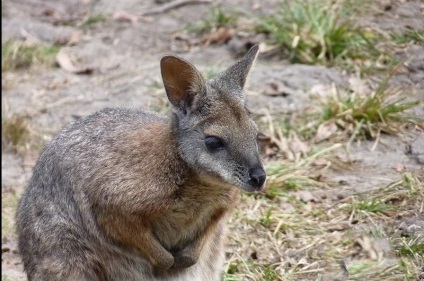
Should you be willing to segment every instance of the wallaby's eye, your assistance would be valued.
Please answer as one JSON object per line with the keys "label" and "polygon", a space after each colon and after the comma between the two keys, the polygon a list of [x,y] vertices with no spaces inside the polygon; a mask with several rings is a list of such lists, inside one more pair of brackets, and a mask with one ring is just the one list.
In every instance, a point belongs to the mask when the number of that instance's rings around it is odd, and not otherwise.
{"label": "wallaby's eye", "polygon": [[224,148],[224,144],[222,140],[218,137],[214,136],[207,136],[205,139],[205,144],[207,148],[211,151],[216,151],[220,149]]}

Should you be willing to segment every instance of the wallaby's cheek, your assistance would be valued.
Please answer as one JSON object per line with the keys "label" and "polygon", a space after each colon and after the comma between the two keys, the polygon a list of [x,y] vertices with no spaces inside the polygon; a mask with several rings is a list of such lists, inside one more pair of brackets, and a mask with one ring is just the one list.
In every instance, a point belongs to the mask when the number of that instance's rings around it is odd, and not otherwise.
{"label": "wallaby's cheek", "polygon": [[219,175],[221,174],[222,168],[220,164],[220,161],[217,161],[211,154],[207,152],[203,152],[199,160],[199,163],[202,167],[203,168],[210,173],[217,175]]}

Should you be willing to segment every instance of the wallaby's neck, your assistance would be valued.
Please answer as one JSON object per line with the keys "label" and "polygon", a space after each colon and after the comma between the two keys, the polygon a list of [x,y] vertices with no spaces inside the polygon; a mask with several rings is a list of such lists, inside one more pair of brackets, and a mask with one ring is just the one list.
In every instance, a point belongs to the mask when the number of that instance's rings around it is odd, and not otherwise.
{"label": "wallaby's neck", "polygon": [[[184,185],[184,184],[193,172],[191,170],[182,158],[180,154],[177,138],[172,122],[162,126],[160,134],[162,142],[157,144],[157,148],[161,150],[159,153],[163,156],[161,163],[157,163],[160,165],[165,165],[157,168],[165,171],[165,176],[169,178],[169,181],[173,183],[178,186]],[[156,148],[151,148],[155,150]]]}

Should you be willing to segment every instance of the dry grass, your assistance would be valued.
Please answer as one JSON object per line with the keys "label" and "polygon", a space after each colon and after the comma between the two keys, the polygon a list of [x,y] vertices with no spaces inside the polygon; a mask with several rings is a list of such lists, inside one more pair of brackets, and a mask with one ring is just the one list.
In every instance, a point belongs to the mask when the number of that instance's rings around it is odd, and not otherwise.
{"label": "dry grass", "polygon": [[[424,235],[408,232],[400,227],[402,221],[419,216],[424,210],[424,178],[421,171],[404,173],[398,180],[372,188],[364,193],[355,193],[355,187],[349,187],[328,177],[327,171],[341,173],[358,169],[355,163],[342,159],[334,152],[357,140],[366,139],[378,140],[382,133],[400,134],[407,123],[422,126],[420,118],[408,114],[409,110],[417,106],[421,102],[404,100],[405,92],[392,90],[385,81],[374,91],[368,94],[349,91],[341,93],[334,88],[331,94],[315,98],[318,102],[300,116],[265,116],[262,121],[263,129],[271,134],[272,143],[267,152],[269,159],[267,170],[269,187],[266,194],[244,196],[237,212],[230,222],[230,239],[225,280],[359,280],[417,280],[424,265],[423,254]],[[325,128],[331,122],[334,126]],[[357,177],[365,176],[358,172]]]}
{"label": "dry grass", "polygon": [[106,14],[100,13],[97,13],[93,14],[89,14],[80,24],[80,25],[85,26],[87,26],[99,23],[104,22],[108,19],[108,16]]}
{"label": "dry grass", "polygon": [[15,226],[15,213],[18,205],[19,199],[19,197],[15,194],[8,192],[9,193],[4,192],[4,194],[2,191],[2,239],[5,237],[11,238],[9,237],[14,236]]}
{"label": "dry grass", "polygon": [[50,136],[41,134],[31,123],[31,118],[26,114],[19,114],[11,112],[8,104],[3,104],[2,111],[2,151],[10,151],[16,153],[22,157],[26,157],[27,153],[33,153],[40,152],[44,147]]}
{"label": "dry grass", "polygon": [[4,115],[6,116],[2,116],[2,150],[7,148],[11,148],[16,151],[18,151],[24,147],[29,139],[30,131],[27,124],[25,118],[19,115],[8,116]]}
{"label": "dry grass", "polygon": [[[382,134],[400,134],[407,123],[422,126],[424,120],[408,115],[409,110],[423,103],[403,99],[409,93],[390,88],[385,80],[373,93],[335,89],[328,95],[315,98],[316,104],[305,112],[290,115],[268,116],[265,121],[266,131],[272,134],[272,145],[266,153],[270,160],[267,166],[269,187],[266,193],[243,196],[235,214],[230,218],[226,269],[223,277],[224,281],[261,280],[359,280],[424,280],[421,272],[424,267],[424,235],[400,226],[402,221],[422,215],[424,211],[424,177],[421,171],[404,173],[395,181],[377,186],[365,193],[355,193],[353,188],[347,187],[324,176],[326,171],[337,168],[339,173],[356,168],[352,163],[332,155],[333,151],[358,140],[373,139],[377,143]],[[363,0],[311,1],[290,1],[262,23],[275,41],[285,48],[292,61],[342,66],[351,69],[374,68],[383,69],[394,62],[394,58],[373,45],[379,35],[369,30],[355,27],[353,22],[360,9],[372,2]],[[58,50],[54,45],[30,45],[21,42],[9,41],[2,45],[2,71],[28,69],[35,65],[51,65]],[[30,133],[24,116],[2,116],[2,147],[12,147],[15,151],[26,146]],[[206,19],[188,28],[199,33],[209,33],[221,27],[234,27],[238,15],[218,6],[213,8]],[[2,237],[11,236],[14,226],[14,214],[18,200],[17,195],[4,193],[2,197]],[[388,34],[389,39],[397,44],[423,44],[423,32],[415,30],[401,34]],[[149,105],[154,111],[164,112],[168,110],[162,86],[153,84],[151,89],[160,91]],[[91,25],[108,20],[104,14],[92,14],[80,24]],[[207,72],[207,78],[217,72],[213,65]],[[2,280],[10,279],[6,276],[2,276]]]}
{"label": "dry grass", "polygon": [[311,95],[312,105],[300,113],[268,115],[257,119],[259,126],[265,131],[270,132],[275,149],[274,153],[277,157],[284,156],[293,160],[313,149],[317,144],[331,140],[332,143],[345,143],[348,147],[354,142],[360,140],[374,140],[376,146],[382,134],[399,135],[412,125],[424,131],[424,118],[410,112],[422,105],[423,101],[409,99],[407,90],[394,88],[389,85],[388,78],[379,83],[375,90],[362,92],[357,90],[332,88],[320,95],[315,94]]}
{"label": "dry grass", "polygon": [[284,57],[295,63],[334,65],[352,72],[356,72],[363,76],[387,70],[399,63],[400,58],[399,54],[405,51],[405,46],[411,44],[422,45],[424,38],[423,30],[408,30],[402,33],[391,33],[371,26],[367,27],[360,24],[361,19],[366,18],[365,14],[370,14],[375,8],[373,2],[361,0],[340,0],[336,1],[322,0],[308,0],[304,1],[298,0],[293,1],[281,0],[275,10],[270,16],[262,17],[251,15],[257,23],[257,31],[267,33],[271,44],[280,46]]}
{"label": "dry grass", "polygon": [[214,6],[208,12],[206,17],[198,22],[190,24],[186,27],[189,31],[200,34],[210,33],[217,29],[221,27],[230,27],[235,25],[237,18],[234,12],[228,12],[228,7]]}
{"label": "dry grass", "polygon": [[423,102],[415,100],[411,101],[407,99],[408,94],[403,90],[396,89],[389,87],[387,79],[385,79],[376,90],[371,93],[351,92],[353,93],[341,93],[336,89],[326,99],[316,99],[321,109],[321,120],[327,125],[336,125],[338,130],[344,132],[350,136],[350,142],[358,138],[377,139],[381,133],[394,134],[399,133],[405,124],[414,124],[419,125],[424,119],[407,113],[407,111],[418,106]]}
{"label": "dry grass", "polygon": [[347,1],[338,1],[310,0],[308,1],[282,1],[277,11],[267,18],[258,19],[259,25],[259,29],[269,33],[273,41],[282,46],[288,54],[291,61],[296,62],[315,64],[315,63],[328,64],[346,64],[346,60],[363,62],[370,60],[377,61],[380,56],[384,55],[382,51],[376,49],[374,44],[377,38],[376,34],[362,28],[355,26],[352,5]]}
{"label": "dry grass", "polygon": [[59,47],[57,46],[45,44],[39,44],[10,40],[2,44],[2,72],[8,71],[12,71],[22,69],[26,69],[30,67],[35,65],[42,66],[50,66],[54,64],[54,56],[59,52]]}
{"label": "dry grass", "polygon": [[[230,247],[226,274],[223,280],[338,280],[399,280],[417,280],[424,263],[422,257],[424,236],[410,234],[408,238],[398,227],[398,218],[413,217],[423,211],[424,193],[423,188],[424,178],[412,173],[405,173],[399,180],[366,193],[356,194],[338,198],[330,195],[335,193],[334,189],[321,185],[309,186],[307,193],[312,193],[310,198],[300,191],[286,188],[278,182],[271,181],[270,189],[265,196],[253,195],[243,197],[241,207],[230,222]],[[302,174],[300,170],[309,169],[306,165],[297,167],[296,172]],[[318,197],[316,191],[323,191],[324,196]],[[247,237],[255,237],[251,240],[245,240]],[[302,173],[306,176],[310,171]]]}
{"label": "dry grass", "polygon": [[394,33],[390,34],[391,39],[396,43],[401,44],[408,44],[410,43],[418,45],[420,44],[424,44],[424,31],[420,30],[409,30],[402,33]]}

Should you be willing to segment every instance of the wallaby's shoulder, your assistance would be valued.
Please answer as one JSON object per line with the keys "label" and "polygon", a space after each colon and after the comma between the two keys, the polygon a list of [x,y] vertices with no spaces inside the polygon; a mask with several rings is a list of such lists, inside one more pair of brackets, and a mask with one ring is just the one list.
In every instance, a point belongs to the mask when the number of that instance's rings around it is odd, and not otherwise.
{"label": "wallaby's shoulder", "polygon": [[119,126],[139,124],[139,125],[155,123],[165,123],[169,122],[167,117],[158,114],[154,112],[139,109],[131,108],[106,108],[85,117],[80,118],[73,123],[70,127],[87,126],[119,127]]}
{"label": "wallaby's shoulder", "polygon": [[79,139],[84,136],[96,136],[104,138],[111,137],[121,134],[123,137],[125,132],[138,131],[152,127],[167,127],[170,121],[169,121],[168,117],[160,115],[154,112],[131,108],[106,108],[89,115],[79,118],[66,126],[58,136],[56,140],[63,141],[65,137],[69,142],[73,138]]}
{"label": "wallaby's shoulder", "polygon": [[[169,141],[170,128],[170,122],[168,117],[160,115],[154,112],[146,111],[140,109],[116,108],[106,108],[89,115],[81,117],[67,125],[46,147],[44,151],[47,156],[52,154],[57,155],[73,155],[74,158],[80,160],[90,154],[97,157],[108,154],[117,152],[118,148],[121,154],[125,151],[135,153],[139,151],[133,147],[142,148],[141,144],[148,142],[150,147],[153,142],[158,141],[162,142]],[[147,153],[146,149],[139,153]],[[95,160],[90,158],[90,161]]]}

